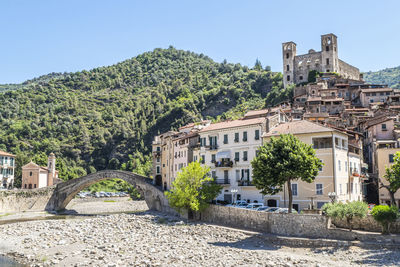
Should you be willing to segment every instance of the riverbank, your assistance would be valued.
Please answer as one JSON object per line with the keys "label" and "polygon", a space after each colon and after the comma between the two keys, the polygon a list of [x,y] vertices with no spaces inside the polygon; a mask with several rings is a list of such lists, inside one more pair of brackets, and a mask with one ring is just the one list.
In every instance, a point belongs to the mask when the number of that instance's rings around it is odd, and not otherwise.
{"label": "riverbank", "polygon": [[[32,266],[308,266],[397,266],[400,261],[400,251],[382,248],[368,249],[357,247],[304,247],[285,245],[270,242],[269,237],[259,233],[244,231],[202,223],[184,223],[179,218],[155,212],[145,211],[137,211],[136,213],[108,214],[89,216],[76,216],[72,219],[20,222],[0,226],[0,251],[22,263]],[[146,203],[133,201],[102,202],[95,200],[93,201],[78,201],[70,207],[78,213],[85,214],[89,211],[93,212],[119,210],[125,205],[138,207]]]}

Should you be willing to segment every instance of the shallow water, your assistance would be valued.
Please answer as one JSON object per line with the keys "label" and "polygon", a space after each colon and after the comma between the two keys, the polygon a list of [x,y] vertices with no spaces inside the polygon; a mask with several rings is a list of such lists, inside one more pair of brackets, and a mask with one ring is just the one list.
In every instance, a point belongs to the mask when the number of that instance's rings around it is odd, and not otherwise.
{"label": "shallow water", "polygon": [[14,261],[13,260],[0,255],[0,266],[3,267],[21,267],[26,266],[21,264],[20,264]]}

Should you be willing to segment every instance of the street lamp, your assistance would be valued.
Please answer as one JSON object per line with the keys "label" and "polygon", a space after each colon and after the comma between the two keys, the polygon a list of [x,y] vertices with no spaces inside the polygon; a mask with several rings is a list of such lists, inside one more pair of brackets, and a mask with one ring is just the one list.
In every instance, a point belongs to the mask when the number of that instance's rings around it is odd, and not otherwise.
{"label": "street lamp", "polygon": [[331,200],[332,203],[334,203],[336,199],[337,196],[335,192],[330,192],[329,191],[328,196]]}
{"label": "street lamp", "polygon": [[231,189],[230,191],[233,195],[233,201],[234,199],[233,204],[237,203],[236,202],[236,194],[238,191],[238,189]]}

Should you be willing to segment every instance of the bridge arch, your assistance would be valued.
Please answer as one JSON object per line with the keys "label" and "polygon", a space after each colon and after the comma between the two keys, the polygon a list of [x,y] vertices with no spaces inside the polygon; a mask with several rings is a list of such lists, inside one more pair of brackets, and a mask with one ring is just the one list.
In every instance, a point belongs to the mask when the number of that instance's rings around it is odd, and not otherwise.
{"label": "bridge arch", "polygon": [[168,202],[162,191],[157,187],[153,185],[153,180],[151,179],[131,172],[115,170],[104,170],[81,177],[57,184],[51,197],[46,206],[46,210],[51,211],[61,211],[65,209],[68,204],[79,192],[93,184],[103,180],[118,178],[123,180],[134,186],[143,195],[150,210],[155,210],[160,211],[171,212],[168,205]]}

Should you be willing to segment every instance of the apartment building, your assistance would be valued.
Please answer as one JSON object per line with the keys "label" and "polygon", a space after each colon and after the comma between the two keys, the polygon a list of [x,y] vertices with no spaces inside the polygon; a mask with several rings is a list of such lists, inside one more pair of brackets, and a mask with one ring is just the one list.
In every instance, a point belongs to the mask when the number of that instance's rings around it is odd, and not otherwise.
{"label": "apartment building", "polygon": [[[309,207],[320,208],[326,203],[331,201],[329,194],[335,193],[336,197],[336,201],[343,202],[357,200],[362,200],[362,179],[360,174],[360,170],[362,165],[361,159],[362,159],[360,148],[349,151],[349,135],[341,131],[308,121],[295,121],[282,124],[263,134],[263,141],[267,142],[273,137],[277,137],[281,134],[293,134],[303,142],[312,145],[316,152],[316,155],[324,165],[320,170],[318,175],[313,183],[307,183],[299,180],[292,183],[293,201],[293,208],[297,210],[301,210]],[[288,203],[288,195],[286,187],[285,190],[275,195],[266,195],[264,198],[265,205],[271,206],[286,207]]]}
{"label": "apartment building", "polygon": [[194,158],[211,168],[211,176],[215,178],[215,181],[223,186],[221,194],[217,197],[217,201],[222,201],[230,203],[240,200],[245,200],[249,202],[263,202],[263,196],[255,187],[252,183],[252,170],[250,162],[256,155],[258,149],[262,144],[261,134],[267,129],[268,119],[265,117],[258,117],[259,113],[263,114],[263,111],[256,114],[252,113],[245,119],[215,123],[208,126],[199,131],[200,145],[194,152]]}
{"label": "apartment building", "polygon": [[0,185],[0,189],[9,189],[13,187],[14,185],[15,163],[15,155],[0,150],[0,181],[1,181]]}

